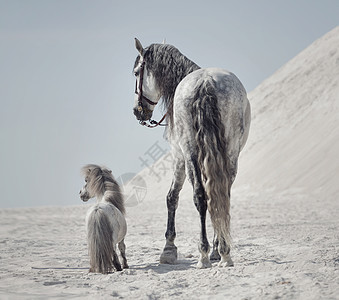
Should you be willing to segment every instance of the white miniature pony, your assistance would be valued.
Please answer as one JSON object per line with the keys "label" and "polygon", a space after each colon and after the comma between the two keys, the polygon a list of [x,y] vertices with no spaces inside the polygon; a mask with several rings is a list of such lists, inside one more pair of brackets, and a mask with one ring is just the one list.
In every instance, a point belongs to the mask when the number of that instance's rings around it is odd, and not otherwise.
{"label": "white miniature pony", "polygon": [[151,119],[155,105],[161,100],[167,112],[166,117],[168,125],[167,136],[172,146],[172,151],[174,162],[174,174],[171,188],[167,196],[168,217],[165,247],[159,262],[173,264],[177,258],[177,248],[174,243],[176,235],[175,226],[175,215],[178,204],[179,193],[187,175],[193,187],[193,194],[194,202],[200,215],[201,230],[199,247],[200,257],[197,267],[202,268],[211,267],[209,255],[210,247],[207,239],[206,226],[206,211],[209,211],[215,234],[215,238],[211,258],[220,260],[219,266],[233,266],[230,254],[230,196],[231,188],[237,172],[239,154],[246,142],[248,136],[250,124],[250,106],[245,89],[239,80],[233,73],[217,68],[209,68],[203,69],[183,55],[180,51],[171,45],[163,44],[153,44],[145,49],[136,38],[136,48],[139,53],[134,65],[134,73],[136,77],[135,101],[134,114],[141,124],[150,127],[158,126],[163,120],[165,116],[158,122],[153,121],[146,123]]}
{"label": "white miniature pony", "polygon": [[123,197],[118,184],[113,177],[111,171],[105,168],[102,168],[96,165],[87,165],[82,168],[82,172],[85,178],[85,185],[80,192],[80,198],[85,202],[94,197],[97,197],[97,203],[88,210],[86,217],[86,222],[90,263],[90,272],[101,273],[106,274],[113,271],[113,266],[118,271],[122,270],[116,251],[116,245],[117,243],[121,254],[123,262],[123,268],[128,268],[125,252],[124,238],[127,231],[127,225],[124,217],[125,211]]}

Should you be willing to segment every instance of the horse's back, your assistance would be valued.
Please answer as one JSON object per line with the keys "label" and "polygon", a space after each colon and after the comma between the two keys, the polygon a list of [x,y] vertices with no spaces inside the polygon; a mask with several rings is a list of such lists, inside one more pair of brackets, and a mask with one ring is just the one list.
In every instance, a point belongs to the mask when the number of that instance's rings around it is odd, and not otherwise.
{"label": "horse's back", "polygon": [[226,131],[226,138],[236,144],[235,147],[241,150],[246,142],[248,135],[250,123],[250,106],[245,88],[237,77],[232,73],[226,70],[218,68],[206,68],[204,69],[199,69],[187,75],[179,84],[176,91],[174,99],[174,123],[182,124],[184,118],[190,124],[189,120],[192,118],[192,103],[199,92],[207,87],[215,94],[220,115]]}
{"label": "horse's back", "polygon": [[190,98],[196,89],[204,83],[208,82],[213,83],[216,90],[224,95],[228,95],[230,98],[239,97],[238,101],[246,97],[246,91],[239,79],[232,73],[224,69],[216,68],[205,68],[196,70],[186,76],[179,84],[176,89],[175,97],[179,96],[178,93],[185,98]]}

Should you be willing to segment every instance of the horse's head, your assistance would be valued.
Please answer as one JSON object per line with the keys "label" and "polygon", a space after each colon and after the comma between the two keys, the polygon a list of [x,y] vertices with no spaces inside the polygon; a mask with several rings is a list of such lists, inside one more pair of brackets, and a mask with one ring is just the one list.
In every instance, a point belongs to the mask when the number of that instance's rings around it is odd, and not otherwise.
{"label": "horse's head", "polygon": [[143,48],[139,40],[135,38],[135,46],[139,53],[134,66],[134,74],[136,78],[135,96],[135,100],[134,113],[136,117],[139,121],[147,121],[151,119],[155,106],[160,99],[161,95],[154,76],[147,65],[147,50]]}

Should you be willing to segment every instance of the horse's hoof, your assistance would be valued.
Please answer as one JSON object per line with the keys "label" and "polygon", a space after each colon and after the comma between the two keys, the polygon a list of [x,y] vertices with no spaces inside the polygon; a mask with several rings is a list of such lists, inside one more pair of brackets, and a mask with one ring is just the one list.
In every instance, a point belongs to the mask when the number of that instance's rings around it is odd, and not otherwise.
{"label": "horse's hoof", "polygon": [[164,250],[165,251],[161,254],[160,259],[160,264],[175,264],[177,260],[177,253],[171,252],[167,252]]}
{"label": "horse's hoof", "polygon": [[234,264],[231,258],[229,257],[225,259],[223,259],[221,260],[218,265],[220,267],[234,267]]}
{"label": "horse's hoof", "polygon": [[218,251],[217,250],[213,250],[210,256],[210,260],[213,261],[220,261],[221,257]]}
{"label": "horse's hoof", "polygon": [[160,264],[175,264],[177,260],[177,258],[173,256],[169,256],[161,255],[160,260]]}
{"label": "horse's hoof", "polygon": [[172,245],[166,245],[163,251],[163,252],[160,257],[160,263],[163,264],[175,264],[177,260],[177,248],[174,244]]}
{"label": "horse's hoof", "polygon": [[124,264],[123,267],[123,269],[129,269],[129,268],[128,264]]}
{"label": "horse's hoof", "polygon": [[212,266],[212,265],[209,259],[207,259],[203,261],[200,260],[197,265],[196,267],[199,269],[211,268]]}
{"label": "horse's hoof", "polygon": [[204,254],[204,255],[201,254],[197,265],[196,267],[200,269],[209,268],[213,267],[212,266],[212,265],[208,256],[208,254]]}

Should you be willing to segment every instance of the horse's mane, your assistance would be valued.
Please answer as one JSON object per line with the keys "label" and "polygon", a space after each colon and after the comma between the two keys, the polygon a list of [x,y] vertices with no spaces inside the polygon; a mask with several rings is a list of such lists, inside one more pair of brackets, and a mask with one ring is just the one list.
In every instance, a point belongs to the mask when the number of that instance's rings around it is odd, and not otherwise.
{"label": "horse's mane", "polygon": [[124,200],[120,188],[118,184],[115,180],[113,176],[111,171],[107,168],[92,164],[88,164],[82,168],[82,172],[87,182],[87,186],[88,190],[90,190],[92,194],[105,197],[105,200],[109,202],[119,209],[124,215],[125,213]]}
{"label": "horse's mane", "polygon": [[[167,111],[167,117],[171,125],[172,124],[173,116],[173,100],[175,92],[177,86],[184,77],[195,70],[200,69],[200,67],[181,53],[178,49],[171,45],[167,44],[152,44],[144,50],[146,50],[144,57],[146,68],[148,70],[152,73],[160,90],[164,106]],[[139,55],[135,62],[134,68],[136,67],[140,59]]]}

